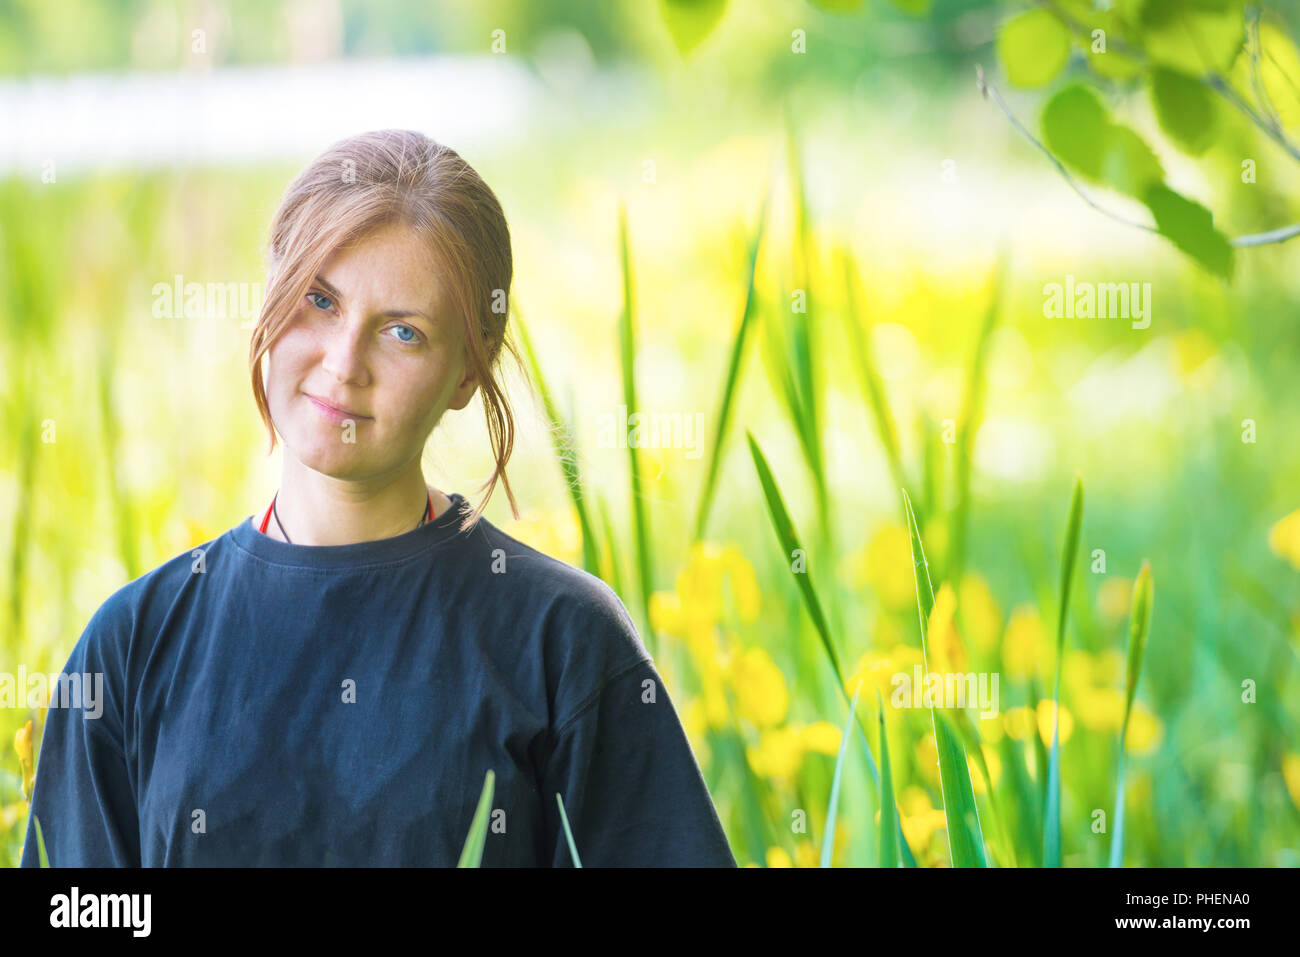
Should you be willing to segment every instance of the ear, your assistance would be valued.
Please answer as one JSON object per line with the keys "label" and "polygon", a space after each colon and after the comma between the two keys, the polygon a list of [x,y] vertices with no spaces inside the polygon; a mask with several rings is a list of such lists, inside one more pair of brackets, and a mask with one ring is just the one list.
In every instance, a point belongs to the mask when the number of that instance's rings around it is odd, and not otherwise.
{"label": "ear", "polygon": [[464,409],[470,402],[478,387],[477,379],[472,371],[467,370],[464,378],[458,385],[450,400],[448,408],[457,411]]}

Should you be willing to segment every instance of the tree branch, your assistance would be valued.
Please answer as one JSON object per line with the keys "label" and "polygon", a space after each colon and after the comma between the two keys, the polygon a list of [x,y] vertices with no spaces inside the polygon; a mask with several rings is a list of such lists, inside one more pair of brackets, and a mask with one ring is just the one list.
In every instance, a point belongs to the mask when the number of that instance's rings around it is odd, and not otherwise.
{"label": "tree branch", "polygon": [[[981,65],[976,64],[977,86],[982,96],[987,99],[991,97],[1017,131],[1044,154],[1074,191],[1093,209],[1122,224],[1148,232],[1159,234],[1159,230],[1154,226],[1130,219],[1104,207],[1092,199],[1081,187],[1051,150],[1036,138],[1020,123],[992,84],[988,83]],[[1300,224],[1293,224],[1270,231],[1231,238],[1228,242],[1235,247],[1244,247],[1280,243],[1300,235]]]}

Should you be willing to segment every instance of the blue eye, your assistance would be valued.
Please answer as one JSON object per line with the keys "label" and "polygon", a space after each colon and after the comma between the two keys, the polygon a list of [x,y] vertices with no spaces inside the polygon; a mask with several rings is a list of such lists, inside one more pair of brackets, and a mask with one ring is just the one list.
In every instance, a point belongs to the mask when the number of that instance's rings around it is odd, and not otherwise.
{"label": "blue eye", "polygon": [[418,341],[419,336],[411,327],[402,325],[391,327],[396,330],[405,330],[411,333],[411,338],[406,338],[398,337],[400,342],[409,343]]}
{"label": "blue eye", "polygon": [[322,306],[315,302],[315,299],[324,299],[327,303],[331,302],[330,297],[314,292],[308,293],[308,298],[313,300],[313,304],[320,308],[328,311],[331,306]]}

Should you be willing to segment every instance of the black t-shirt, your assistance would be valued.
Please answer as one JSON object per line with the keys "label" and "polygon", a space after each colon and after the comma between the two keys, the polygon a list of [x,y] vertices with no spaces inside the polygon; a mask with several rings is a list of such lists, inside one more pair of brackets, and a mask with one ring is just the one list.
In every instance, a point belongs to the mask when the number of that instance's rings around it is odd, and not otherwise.
{"label": "black t-shirt", "polygon": [[[457,530],[467,501],[453,493],[451,508],[423,527],[389,539],[336,546],[299,546],[269,538],[248,520],[120,588],[97,610],[70,655],[65,674],[102,674],[102,692],[93,703],[93,677],[78,710],[56,701],[47,712],[32,804],[53,866],[311,866],[456,865],[490,768],[496,781],[482,861],[484,866],[572,866],[555,795],[560,793],[582,865],[735,866],[735,861],[676,710],[621,600],[597,578],[524,545],[482,518],[468,533]],[[22,865],[37,864],[36,832],[29,823]]]}

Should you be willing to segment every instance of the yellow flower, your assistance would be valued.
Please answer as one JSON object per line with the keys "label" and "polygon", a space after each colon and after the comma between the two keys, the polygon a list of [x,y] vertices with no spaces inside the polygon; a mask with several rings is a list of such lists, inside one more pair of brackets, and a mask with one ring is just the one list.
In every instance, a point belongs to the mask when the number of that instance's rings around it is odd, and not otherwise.
{"label": "yellow flower", "polygon": [[767,867],[772,868],[791,868],[794,866],[788,853],[782,848],[774,846],[768,848],[766,855]]}
{"label": "yellow flower", "polygon": [[1097,603],[1099,611],[1108,624],[1114,625],[1125,620],[1129,614],[1133,582],[1129,579],[1107,577],[1099,586],[1097,594]]}
{"label": "yellow flower", "polygon": [[[1000,778],[1001,766],[1000,758],[994,749],[986,746],[982,748],[984,758],[994,787],[996,787]],[[978,762],[974,757],[968,754],[968,762],[974,794],[979,795],[985,792],[984,778]]]}
{"label": "yellow flower", "polygon": [[798,772],[804,753],[800,735],[794,729],[784,727],[765,730],[760,734],[759,744],[745,749],[751,767],[758,776],[785,783]]}
{"label": "yellow flower", "polygon": [[1035,720],[1033,713],[1028,707],[1018,706],[1007,710],[1003,716],[1003,722],[1006,733],[1014,740],[1021,741],[1028,739],[1033,731]]}
{"label": "yellow flower", "polygon": [[1283,757],[1281,769],[1287,789],[1296,808],[1300,811],[1300,754],[1288,753]]}
{"label": "yellow flower", "polygon": [[876,653],[863,654],[847,678],[845,686],[850,697],[857,691],[860,680],[864,685],[860,694],[860,703],[871,698],[873,688],[879,689],[883,699],[888,700],[891,688],[892,676],[895,670],[893,659],[888,653]]}
{"label": "yellow flower", "polygon": [[1109,685],[1122,682],[1126,671],[1126,660],[1124,655],[1118,648],[1107,648],[1093,656],[1093,666],[1092,670],[1093,680],[1099,685]]}
{"label": "yellow flower", "polygon": [[819,721],[802,728],[799,733],[802,746],[805,750],[837,757],[840,748],[842,735],[840,728],[827,721]]}
{"label": "yellow flower", "polygon": [[766,728],[779,724],[785,719],[789,704],[789,697],[784,675],[764,649],[754,647],[742,650],[733,660],[729,672],[729,677],[735,693],[738,713],[759,728]]}
{"label": "yellow flower", "polygon": [[863,579],[874,587],[883,604],[892,609],[906,608],[916,602],[909,533],[905,527],[897,524],[887,524],[878,528],[855,563],[855,584]]}
{"label": "yellow flower", "polygon": [[951,586],[945,581],[940,588],[930,615],[927,629],[930,670],[948,674],[965,673],[968,669],[968,659],[960,637],[955,626],[956,598]]}
{"label": "yellow flower", "polygon": [[704,741],[709,727],[703,699],[699,697],[691,698],[682,711],[682,721],[684,729],[691,740],[693,747],[697,749]]}
{"label": "yellow flower", "polygon": [[[815,868],[819,866],[820,860],[820,850],[814,846],[811,840],[803,840],[796,843],[794,862],[795,866],[801,868]],[[834,851],[832,851],[832,863],[834,859]]]}
{"label": "yellow flower", "polygon": [[918,741],[916,745],[916,759],[919,769],[927,782],[936,787],[940,784],[937,749],[933,733],[927,732]]}
{"label": "yellow flower", "polygon": [[980,713],[978,717],[977,727],[984,741],[991,743],[996,743],[1001,740],[1004,733],[1004,727],[1001,720],[1001,715],[986,717]]}
{"label": "yellow flower", "polygon": [[7,806],[0,806],[0,831],[7,831],[21,820],[28,811],[27,802],[13,802]]}
{"label": "yellow flower", "polygon": [[718,546],[707,542],[697,542],[692,545],[686,567],[677,575],[675,589],[683,614],[687,620],[703,622],[713,625],[719,622],[722,616],[722,589],[724,566],[721,559],[722,551]]}
{"label": "yellow flower", "polygon": [[737,546],[732,545],[723,550],[722,559],[730,586],[737,613],[742,623],[751,624],[758,620],[761,609],[760,591],[753,568]]}
{"label": "yellow flower", "polygon": [[1280,557],[1287,559],[1295,569],[1300,570],[1300,508],[1274,523],[1269,532],[1269,545],[1271,550]]}
{"label": "yellow flower", "polygon": [[32,735],[33,723],[30,719],[15,733],[14,742],[14,749],[17,754],[21,769],[23,790],[25,799],[30,803],[34,780],[33,753]]}
{"label": "yellow flower", "polygon": [[1124,709],[1124,696],[1118,689],[1107,687],[1090,687],[1079,690],[1074,699],[1080,722],[1089,729],[1108,732],[1118,732],[1122,726]]}
{"label": "yellow flower", "polygon": [[726,728],[730,722],[730,715],[725,692],[722,669],[715,664],[704,667],[701,672],[702,694],[705,717],[709,726],[716,730]]}
{"label": "yellow flower", "polygon": [[649,614],[652,625],[656,632],[685,638],[686,629],[680,601],[676,592],[657,591],[651,594],[649,605]]}
{"label": "yellow flower", "polygon": [[1159,719],[1140,702],[1135,700],[1125,743],[1127,753],[1142,754],[1152,754],[1158,747],[1163,735],[1163,726]]}
{"label": "yellow flower", "polygon": [[1034,606],[1025,604],[1014,609],[1002,639],[1003,664],[1008,673],[1014,677],[1026,679],[1035,675],[1046,675],[1054,665],[1055,649],[1050,643],[1040,615]]}
{"label": "yellow flower", "polygon": [[[1038,702],[1037,715],[1037,720],[1040,736],[1048,749],[1052,747],[1054,709],[1052,700],[1042,699]],[[1059,729],[1059,739],[1062,746],[1070,737],[1074,726],[1073,718],[1069,710],[1063,704],[1060,708]]]}
{"label": "yellow flower", "polygon": [[908,786],[900,793],[898,803],[901,825],[906,839],[914,851],[919,851],[927,846],[936,830],[946,827],[946,819],[943,810],[932,807],[928,796],[924,790],[915,786]]}
{"label": "yellow flower", "polygon": [[984,578],[977,574],[967,573],[962,578],[958,597],[964,627],[973,647],[983,654],[994,651],[1000,633],[1002,613]]}

